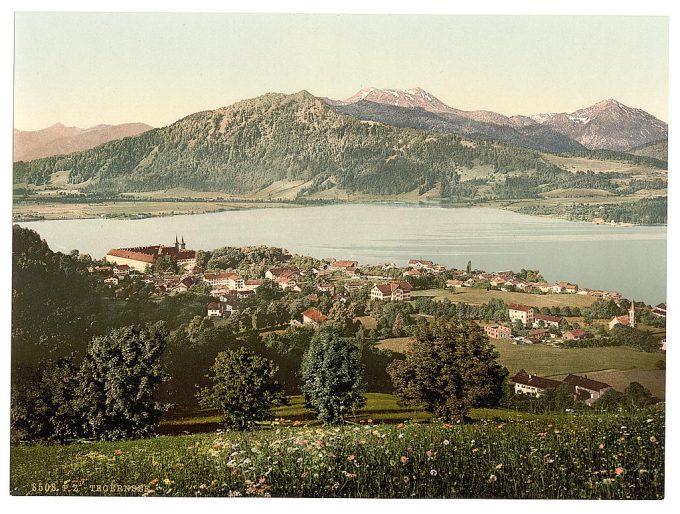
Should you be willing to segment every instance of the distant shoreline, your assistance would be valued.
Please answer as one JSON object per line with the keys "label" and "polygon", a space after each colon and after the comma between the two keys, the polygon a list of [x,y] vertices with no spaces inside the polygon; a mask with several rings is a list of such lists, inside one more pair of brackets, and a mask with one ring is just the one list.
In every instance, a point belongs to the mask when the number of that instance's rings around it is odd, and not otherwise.
{"label": "distant shoreline", "polygon": [[504,200],[495,200],[459,203],[400,199],[353,200],[273,201],[264,201],[256,199],[192,198],[157,198],[153,197],[141,198],[136,197],[128,199],[64,198],[44,200],[28,199],[14,199],[12,222],[59,221],[82,219],[112,219],[135,220],[150,218],[213,213],[237,210],[271,208],[296,208],[314,206],[362,204],[386,204],[448,208],[488,208],[505,210],[536,217],[613,226],[667,226],[667,224],[619,223],[605,221],[595,222],[591,219],[575,219],[567,215],[538,212],[523,212],[526,208],[541,209],[541,200],[525,199],[512,201]]}

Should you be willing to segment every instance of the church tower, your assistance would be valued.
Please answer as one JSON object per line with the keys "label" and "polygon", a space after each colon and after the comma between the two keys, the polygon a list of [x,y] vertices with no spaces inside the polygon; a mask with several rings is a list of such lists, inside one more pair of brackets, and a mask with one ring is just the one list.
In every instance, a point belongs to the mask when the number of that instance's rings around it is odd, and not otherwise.
{"label": "church tower", "polygon": [[636,324],[635,311],[635,304],[633,299],[630,306],[628,315],[629,319],[629,326],[633,328],[635,328]]}
{"label": "church tower", "polygon": [[184,240],[183,235],[181,239],[180,248],[181,250],[185,250],[186,248],[186,244]]}
{"label": "church tower", "polygon": [[179,250],[179,243],[177,235],[176,236],[176,237],[174,245],[176,250]]}

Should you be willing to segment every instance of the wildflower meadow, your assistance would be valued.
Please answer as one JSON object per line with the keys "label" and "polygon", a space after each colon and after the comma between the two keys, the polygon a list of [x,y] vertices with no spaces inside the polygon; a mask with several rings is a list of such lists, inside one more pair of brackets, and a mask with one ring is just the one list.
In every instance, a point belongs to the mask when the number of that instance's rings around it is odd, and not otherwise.
{"label": "wildflower meadow", "polygon": [[563,415],[513,415],[501,410],[482,410],[469,424],[455,425],[434,421],[420,423],[293,426],[281,421],[248,433],[221,430],[203,434],[159,437],[122,442],[16,446],[12,448],[11,493],[21,495],[65,495],[313,497],[408,498],[506,498],[661,499],[664,494],[664,417],[662,413]]}

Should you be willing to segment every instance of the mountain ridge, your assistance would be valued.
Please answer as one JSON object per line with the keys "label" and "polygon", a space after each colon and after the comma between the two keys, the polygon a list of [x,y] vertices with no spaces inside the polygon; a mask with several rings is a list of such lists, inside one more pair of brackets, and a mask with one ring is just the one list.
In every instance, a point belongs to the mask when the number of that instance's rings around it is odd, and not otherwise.
{"label": "mountain ridge", "polygon": [[113,125],[107,124],[99,124],[88,128],[68,127],[58,122],[46,128],[33,131],[24,131],[14,128],[14,162],[31,160],[87,150],[109,141],[138,135],[153,128],[147,124],[136,122]]}

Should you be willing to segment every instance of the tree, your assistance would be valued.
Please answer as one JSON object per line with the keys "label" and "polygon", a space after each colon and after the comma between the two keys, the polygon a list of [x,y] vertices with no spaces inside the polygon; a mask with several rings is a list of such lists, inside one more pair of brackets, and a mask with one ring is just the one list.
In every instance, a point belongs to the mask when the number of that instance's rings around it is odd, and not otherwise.
{"label": "tree", "polygon": [[179,273],[179,266],[177,263],[176,259],[169,255],[164,255],[157,258],[154,262],[152,268],[154,272],[166,272]]}
{"label": "tree", "polygon": [[49,360],[41,363],[33,373],[12,387],[11,402],[11,435],[13,441],[28,440],[42,440],[63,442],[79,436],[80,420],[74,402],[77,383],[77,368],[72,358],[64,358],[54,362]]}
{"label": "tree", "polygon": [[271,360],[259,356],[243,347],[233,350],[227,350],[218,354],[208,376],[213,384],[199,392],[198,397],[201,406],[209,408],[220,408],[223,412],[225,426],[242,430],[249,430],[259,421],[265,421],[273,418],[272,407],[286,404],[286,399],[282,391],[282,386],[273,379],[278,369]]}
{"label": "tree", "polygon": [[424,403],[427,410],[437,416],[448,420],[461,419],[473,407],[498,405],[503,393],[503,383],[508,371],[496,361],[498,354],[480,327],[474,323],[465,321],[448,322],[436,319],[431,325],[420,325],[416,338],[405,360],[395,360],[387,368],[397,395],[406,403]]}
{"label": "tree", "polygon": [[89,345],[78,375],[77,406],[83,418],[85,436],[101,440],[114,440],[145,437],[153,432],[165,407],[155,397],[158,388],[167,378],[161,367],[161,359],[166,343],[167,334],[162,323],[143,326],[131,326],[113,330],[106,335],[93,338]]}
{"label": "tree", "polygon": [[323,330],[312,339],[309,347],[303,357],[301,369],[303,382],[302,389],[307,405],[318,413],[318,418],[327,423],[338,424],[344,422],[344,416],[351,410],[365,404],[363,377],[364,368],[361,362],[360,349],[350,340],[340,338],[337,333],[330,330]]}
{"label": "tree", "polygon": [[624,391],[624,403],[627,410],[635,411],[658,402],[656,398],[652,396],[651,392],[639,383],[637,382],[631,382]]}

